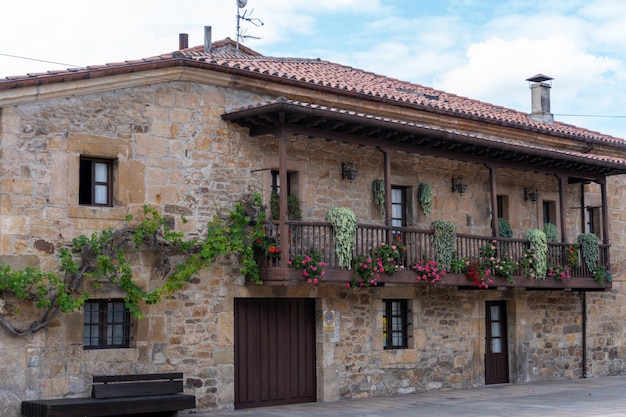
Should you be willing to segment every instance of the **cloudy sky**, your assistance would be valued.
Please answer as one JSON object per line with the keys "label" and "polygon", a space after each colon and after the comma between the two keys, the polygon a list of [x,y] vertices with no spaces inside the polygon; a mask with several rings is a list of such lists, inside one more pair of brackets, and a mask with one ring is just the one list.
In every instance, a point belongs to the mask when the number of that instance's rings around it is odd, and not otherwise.
{"label": "cloudy sky", "polygon": [[2,24],[0,28],[0,77],[79,66],[94,65],[152,56],[178,49],[178,33],[188,33],[190,46],[203,44],[203,26],[212,26],[213,39],[236,38],[236,11],[263,22],[262,27],[243,20],[245,45],[267,56],[321,58],[526,112],[530,111],[530,92],[525,78],[540,73],[553,77],[551,109],[557,120],[626,138],[626,0],[437,0],[249,0],[245,9],[237,9],[236,0],[111,0],[104,1],[52,0],[9,1],[2,6]]}

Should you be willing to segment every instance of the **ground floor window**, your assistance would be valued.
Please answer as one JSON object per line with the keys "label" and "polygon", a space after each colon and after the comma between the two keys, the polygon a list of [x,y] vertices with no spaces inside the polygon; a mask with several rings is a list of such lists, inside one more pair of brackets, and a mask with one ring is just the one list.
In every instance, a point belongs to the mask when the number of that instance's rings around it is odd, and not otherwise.
{"label": "ground floor window", "polygon": [[384,349],[404,349],[408,347],[408,322],[407,318],[408,314],[407,300],[401,299],[397,299],[393,300],[383,300],[383,327]]}
{"label": "ground floor window", "polygon": [[84,307],[84,349],[91,349],[125,348],[129,347],[130,335],[130,314],[125,305],[123,300],[90,300],[85,302]]}

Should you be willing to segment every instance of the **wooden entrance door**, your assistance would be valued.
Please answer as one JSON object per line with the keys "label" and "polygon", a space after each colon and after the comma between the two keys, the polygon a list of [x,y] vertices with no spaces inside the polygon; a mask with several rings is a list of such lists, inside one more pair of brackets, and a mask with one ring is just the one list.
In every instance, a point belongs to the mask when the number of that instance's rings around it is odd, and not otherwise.
{"label": "wooden entrance door", "polygon": [[485,365],[485,384],[509,383],[507,330],[507,324],[506,301],[486,301],[486,332]]}
{"label": "wooden entrance door", "polygon": [[315,306],[314,299],[235,299],[235,405],[236,409],[309,402],[316,402],[316,377]]}

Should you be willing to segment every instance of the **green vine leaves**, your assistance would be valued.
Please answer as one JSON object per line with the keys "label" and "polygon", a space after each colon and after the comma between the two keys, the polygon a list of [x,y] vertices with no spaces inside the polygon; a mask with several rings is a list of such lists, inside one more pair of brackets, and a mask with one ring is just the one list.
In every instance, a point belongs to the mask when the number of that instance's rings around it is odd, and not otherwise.
{"label": "green vine leaves", "polygon": [[456,239],[456,230],[454,225],[452,222],[444,220],[436,220],[431,224],[434,230],[433,243],[433,248],[435,256],[435,260],[446,270],[450,270],[452,261],[454,255]]}
{"label": "green vine leaves", "polygon": [[[98,288],[102,280],[109,281],[126,292],[125,304],[132,315],[139,318],[143,317],[141,305],[158,303],[176,293],[201,270],[210,267],[218,257],[230,253],[237,254],[240,259],[240,272],[256,283],[261,284],[258,266],[254,258],[254,242],[265,235],[264,225],[265,217],[260,195],[241,198],[225,220],[215,217],[209,224],[205,240],[186,240],[181,232],[172,231],[167,224],[167,220],[158,214],[157,210],[144,205],[144,219],[138,226],[130,227],[132,217],[128,217],[122,227],[94,233],[89,237],[83,235],[73,240],[71,246],[59,249],[60,273],[40,271],[30,268],[15,271],[9,265],[0,265],[0,295],[3,302],[0,311],[0,325],[10,333],[18,336],[31,334],[45,327],[61,312],[70,312],[79,309],[89,297],[88,288]],[[149,291],[138,286],[133,277],[132,253],[151,250],[159,256],[159,269],[163,277],[163,284]],[[20,304],[31,302],[37,307],[37,317],[31,323],[19,327],[14,322],[22,322]],[[16,301],[9,304],[8,299]]]}
{"label": "green vine leaves", "polygon": [[538,229],[533,229],[526,232],[525,237],[530,243],[530,250],[534,252],[536,255],[533,268],[536,275],[536,279],[545,279],[547,271],[547,257],[548,247],[546,234],[542,231]]}
{"label": "green vine leaves", "polygon": [[580,245],[582,256],[586,266],[592,272],[596,267],[598,263],[599,243],[599,239],[596,234],[590,233],[583,233],[578,236],[577,240]]}
{"label": "green vine leaves", "polygon": [[342,208],[333,208],[327,213],[326,220],[330,222],[333,227],[335,238],[336,253],[338,258],[338,263],[341,268],[351,268],[352,260],[352,253],[356,240],[357,219],[355,215],[350,209],[341,207]]}
{"label": "green vine leaves", "polygon": [[432,207],[432,190],[429,184],[420,183],[418,186],[417,198],[422,208],[424,215],[429,218]]}

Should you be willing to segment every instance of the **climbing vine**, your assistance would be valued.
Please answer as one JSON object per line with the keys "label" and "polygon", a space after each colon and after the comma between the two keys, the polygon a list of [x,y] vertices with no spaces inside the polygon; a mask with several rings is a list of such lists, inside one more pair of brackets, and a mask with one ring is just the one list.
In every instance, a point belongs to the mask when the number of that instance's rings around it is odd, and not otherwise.
{"label": "climbing vine", "polygon": [[338,259],[338,263],[340,267],[350,269],[352,262],[352,251],[356,241],[356,237],[357,219],[354,213],[350,209],[343,207],[334,207],[327,213],[326,220],[330,222],[333,227],[335,238],[335,248]]}
{"label": "climbing vine", "polygon": [[451,265],[454,255],[456,239],[456,232],[454,224],[452,222],[443,220],[436,220],[431,224],[434,229],[433,246],[435,255],[435,259],[444,269],[448,271],[451,269]]}
{"label": "climbing vine", "polygon": [[[174,294],[200,270],[210,267],[219,256],[231,253],[239,255],[241,265],[240,273],[248,276],[251,281],[260,284],[259,270],[254,258],[254,243],[265,237],[264,224],[265,217],[260,195],[243,197],[224,221],[217,216],[209,223],[205,240],[186,240],[181,232],[172,231],[163,217],[152,207],[144,206],[144,219],[138,226],[131,226],[132,217],[128,216],[122,226],[116,229],[108,229],[94,233],[89,237],[83,235],[73,240],[72,244],[59,250],[60,272],[45,272],[31,268],[16,271],[7,265],[0,265],[0,325],[13,335],[27,335],[43,329],[61,312],[70,312],[79,309],[89,297],[89,290],[99,287],[104,279],[125,291],[125,305],[133,316],[142,318],[141,303],[155,304]],[[158,255],[158,268],[163,278],[163,284],[151,291],[140,288],[133,278],[132,253],[147,250],[152,251]],[[29,324],[16,325],[24,320],[20,315],[22,303],[32,302],[36,306],[38,317]]]}

